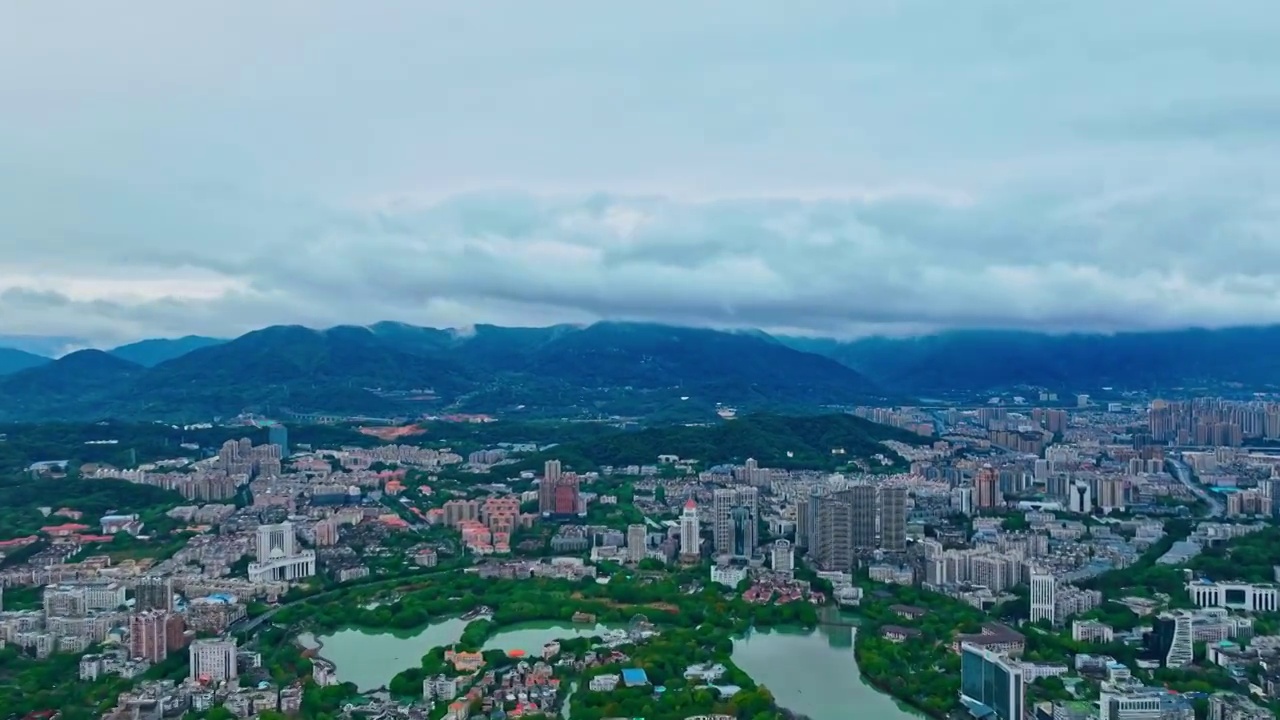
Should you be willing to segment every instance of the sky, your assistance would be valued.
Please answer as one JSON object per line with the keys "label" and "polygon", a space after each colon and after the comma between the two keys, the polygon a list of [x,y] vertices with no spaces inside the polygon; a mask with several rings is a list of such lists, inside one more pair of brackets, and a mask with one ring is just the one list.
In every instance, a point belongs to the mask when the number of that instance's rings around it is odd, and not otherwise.
{"label": "sky", "polygon": [[972,328],[1106,331],[1280,322],[1280,6],[1273,0],[1075,0],[1063,4],[1014,0],[648,0],[642,4],[583,0],[391,1],[135,0],[127,5],[46,0],[0,4],[0,335],[55,335],[103,346],[149,337],[200,334],[228,337],[272,323],[324,326],[393,320],[431,326],[528,325],[622,319],[846,337]]}

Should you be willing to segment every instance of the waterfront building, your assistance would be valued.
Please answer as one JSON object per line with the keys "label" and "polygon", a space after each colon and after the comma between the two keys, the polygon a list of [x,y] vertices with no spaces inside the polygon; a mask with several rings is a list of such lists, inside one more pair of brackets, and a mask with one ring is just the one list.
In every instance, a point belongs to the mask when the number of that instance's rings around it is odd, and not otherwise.
{"label": "waterfront building", "polygon": [[961,647],[961,702],[977,717],[988,717],[994,720],[1024,720],[1024,683],[1022,666],[1006,655],[981,648],[965,642]]}

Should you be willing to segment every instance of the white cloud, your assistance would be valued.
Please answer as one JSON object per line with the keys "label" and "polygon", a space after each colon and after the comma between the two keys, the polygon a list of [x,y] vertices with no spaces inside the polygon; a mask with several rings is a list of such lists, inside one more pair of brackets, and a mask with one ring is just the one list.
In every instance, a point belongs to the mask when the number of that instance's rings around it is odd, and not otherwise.
{"label": "white cloud", "polygon": [[574,0],[462,2],[136,3],[126,15],[104,5],[52,0],[0,7],[0,69],[0,133],[0,333],[59,334],[105,343],[158,334],[229,334],[276,321],[327,324],[393,319],[428,324],[584,322],[612,317],[843,333],[959,326],[1111,328],[1280,321],[1280,65],[1280,12],[1271,0],[1240,0],[1212,10],[1193,0],[1083,1],[1049,6],[993,0],[653,2],[635,6]]}

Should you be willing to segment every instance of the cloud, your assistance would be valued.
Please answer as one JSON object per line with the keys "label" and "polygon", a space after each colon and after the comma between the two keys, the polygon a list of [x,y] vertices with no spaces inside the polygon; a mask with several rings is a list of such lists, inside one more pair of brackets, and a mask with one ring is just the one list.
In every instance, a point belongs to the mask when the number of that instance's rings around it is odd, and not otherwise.
{"label": "cloud", "polygon": [[1274,78],[1280,76],[1280,15],[1269,0],[1241,0],[1211,12],[1192,0],[1088,1],[1041,8],[999,0],[838,1],[608,4],[579,1],[456,3],[227,2],[200,7],[143,1],[146,24],[101,7],[51,0],[0,8],[0,67],[24,68],[0,80],[0,333],[65,335],[104,345],[154,335],[231,334],[271,323],[331,324],[389,319],[432,325],[541,324],[623,318],[846,335],[956,327],[1111,329],[1280,321],[1280,149]]}

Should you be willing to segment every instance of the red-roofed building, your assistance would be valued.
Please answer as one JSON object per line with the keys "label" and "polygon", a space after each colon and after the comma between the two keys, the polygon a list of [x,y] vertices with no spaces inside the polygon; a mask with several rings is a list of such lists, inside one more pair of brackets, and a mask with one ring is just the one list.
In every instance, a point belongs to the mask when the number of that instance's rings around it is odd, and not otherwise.
{"label": "red-roofed building", "polygon": [[67,523],[60,525],[42,527],[39,531],[51,537],[68,537],[90,529],[90,526],[74,523]]}

